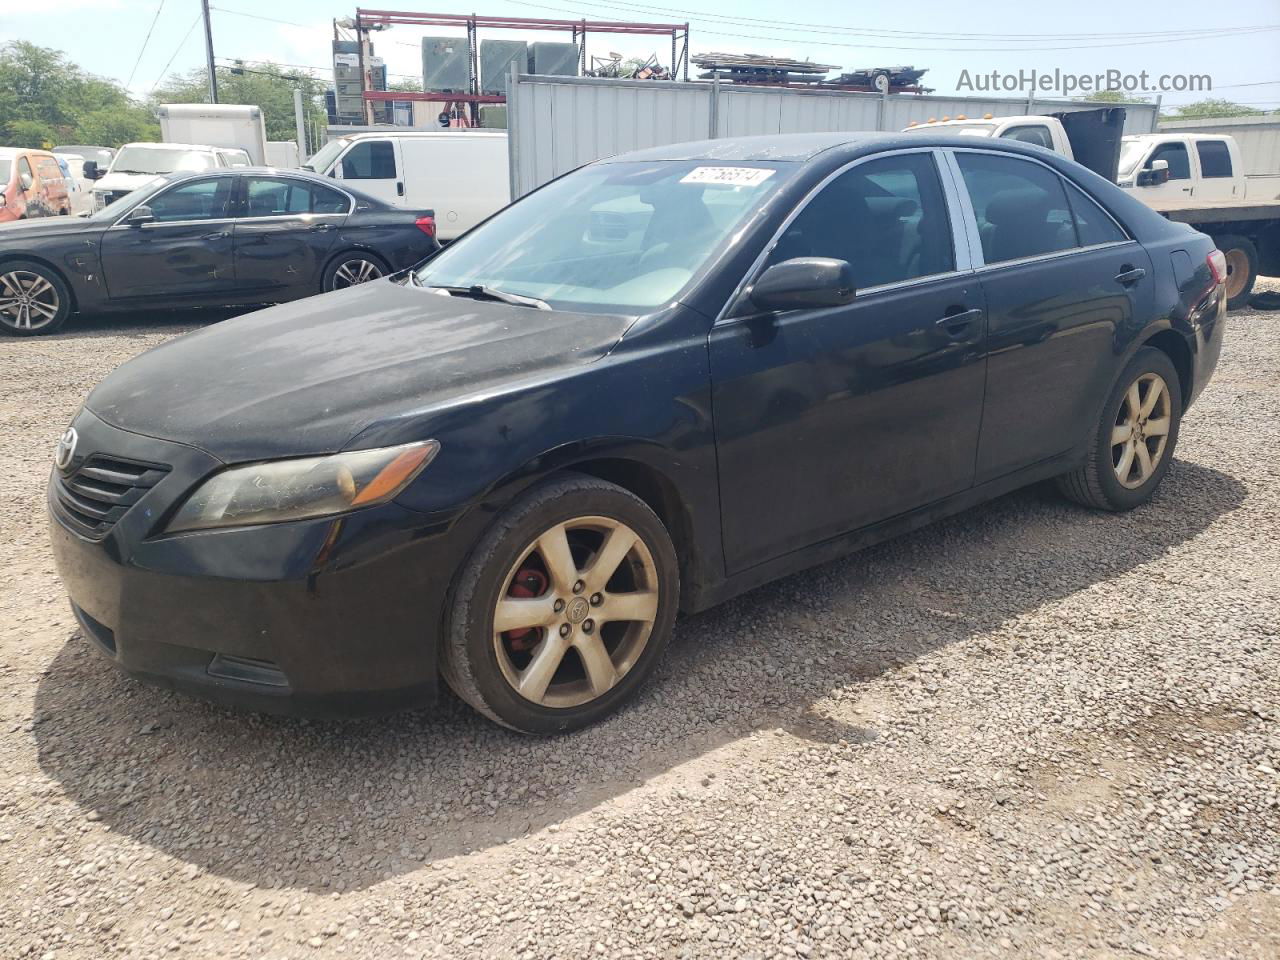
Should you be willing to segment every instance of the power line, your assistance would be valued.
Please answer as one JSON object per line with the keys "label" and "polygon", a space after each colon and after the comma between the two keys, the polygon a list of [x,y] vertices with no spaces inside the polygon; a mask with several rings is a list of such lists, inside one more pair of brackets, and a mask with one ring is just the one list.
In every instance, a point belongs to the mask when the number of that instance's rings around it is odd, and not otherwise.
{"label": "power line", "polygon": [[158,19],[164,7],[165,0],[160,0],[155,14],[147,32],[140,50],[125,86],[127,90],[130,86],[143,56],[144,55]]}
{"label": "power line", "polygon": [[209,9],[222,13],[268,22],[305,28],[309,25],[293,21],[270,17],[258,14],[211,5]]}
{"label": "power line", "polygon": [[154,92],[164,79],[171,65],[189,38],[195,27],[202,20],[202,14],[198,14],[192,22],[188,29],[168,60],[151,88],[150,92]]}

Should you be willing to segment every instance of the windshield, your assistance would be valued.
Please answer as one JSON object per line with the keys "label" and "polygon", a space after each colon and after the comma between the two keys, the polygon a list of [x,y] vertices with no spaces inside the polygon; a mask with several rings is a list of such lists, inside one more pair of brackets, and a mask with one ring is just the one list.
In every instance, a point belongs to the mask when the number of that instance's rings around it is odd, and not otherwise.
{"label": "windshield", "polygon": [[117,199],[92,215],[87,219],[96,220],[112,220],[121,215],[134,205],[153,193],[162,185],[168,182],[166,178],[156,177],[147,181],[124,196]]}
{"label": "windshield", "polygon": [[320,172],[324,172],[333,161],[351,142],[350,138],[345,138],[334,139],[326,144],[313,156],[306,163],[302,165],[304,169]]}
{"label": "windshield", "polygon": [[209,153],[178,148],[162,148],[130,147],[126,146],[119,151],[111,168],[111,173],[134,174],[159,174],[180,171],[198,171],[208,169],[214,166],[214,157]]}
{"label": "windshield", "polygon": [[1126,176],[1134,170],[1145,153],[1148,145],[1144,140],[1122,140],[1118,169],[1120,176]]}
{"label": "windshield", "polygon": [[630,314],[655,308],[673,301],[707,259],[760,204],[790,176],[794,167],[789,164],[727,166],[701,160],[595,164],[570,174],[527,196],[445,249],[415,274],[421,285],[467,290],[477,286],[543,301],[554,308]]}

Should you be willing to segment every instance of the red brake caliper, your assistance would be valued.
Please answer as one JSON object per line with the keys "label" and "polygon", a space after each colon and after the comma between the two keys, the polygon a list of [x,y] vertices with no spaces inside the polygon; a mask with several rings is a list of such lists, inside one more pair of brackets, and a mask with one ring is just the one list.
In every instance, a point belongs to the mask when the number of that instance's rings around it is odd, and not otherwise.
{"label": "red brake caliper", "polygon": [[[548,580],[545,574],[538,570],[530,568],[523,568],[516,573],[508,592],[509,596],[517,598],[531,598],[540,596],[545,593],[548,587]],[[520,652],[532,649],[541,639],[540,628],[519,628],[504,632],[503,637],[513,652]]]}

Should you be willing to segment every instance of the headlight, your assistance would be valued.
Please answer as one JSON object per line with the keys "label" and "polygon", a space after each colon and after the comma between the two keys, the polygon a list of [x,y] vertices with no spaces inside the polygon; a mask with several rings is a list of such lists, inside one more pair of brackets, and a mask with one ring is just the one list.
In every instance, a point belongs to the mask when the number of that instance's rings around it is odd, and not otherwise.
{"label": "headlight", "polygon": [[169,522],[166,532],[279,522],[336,514],[389,501],[402,491],[430,462],[439,450],[439,443],[433,440],[401,446],[348,452],[321,457],[280,460],[230,468],[209,478],[194,491]]}

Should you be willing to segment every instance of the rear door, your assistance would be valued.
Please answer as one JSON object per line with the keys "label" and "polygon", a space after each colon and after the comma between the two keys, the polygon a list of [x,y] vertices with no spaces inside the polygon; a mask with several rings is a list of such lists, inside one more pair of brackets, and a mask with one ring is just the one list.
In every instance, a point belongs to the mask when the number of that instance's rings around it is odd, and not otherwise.
{"label": "rear door", "polygon": [[351,197],[336,188],[289,176],[243,175],[242,180],[242,198],[234,230],[234,259],[237,290],[246,296],[260,294],[268,299],[292,299],[320,292],[322,273],[339,232],[352,206]]}
{"label": "rear door", "polygon": [[1230,150],[1225,140],[1217,139],[1198,139],[1193,142],[1201,174],[1195,192],[1196,199],[1211,201],[1230,200],[1236,198],[1236,183]]}
{"label": "rear door", "polygon": [[958,220],[932,150],[923,149],[854,162],[807,202],[778,238],[763,266],[798,257],[831,257],[851,263],[858,287],[854,301],[845,306],[726,317],[713,326],[710,344],[725,560],[732,573],[962,491],[972,485],[984,386],[984,322],[981,285],[968,267],[968,245],[956,248],[952,224]]}
{"label": "rear door", "polygon": [[103,273],[111,299],[184,298],[217,303],[234,289],[232,206],[237,177],[224,175],[183,180],[150,198],[147,204],[154,214],[155,222],[131,226],[122,219],[103,232],[101,254]]}
{"label": "rear door", "polygon": [[1148,254],[1094,200],[1047,165],[1028,158],[971,150],[954,150],[954,161],[972,204],[981,254],[979,270],[988,314],[986,392],[977,459],[976,482],[991,480],[1075,449],[1092,428],[1101,403],[1118,372],[1114,347],[1123,331],[1148,312],[1153,282]]}
{"label": "rear door", "polygon": [[352,186],[363,192],[392,205],[407,206],[401,145],[398,138],[356,140],[343,156],[335,169],[338,179],[351,182]]}

